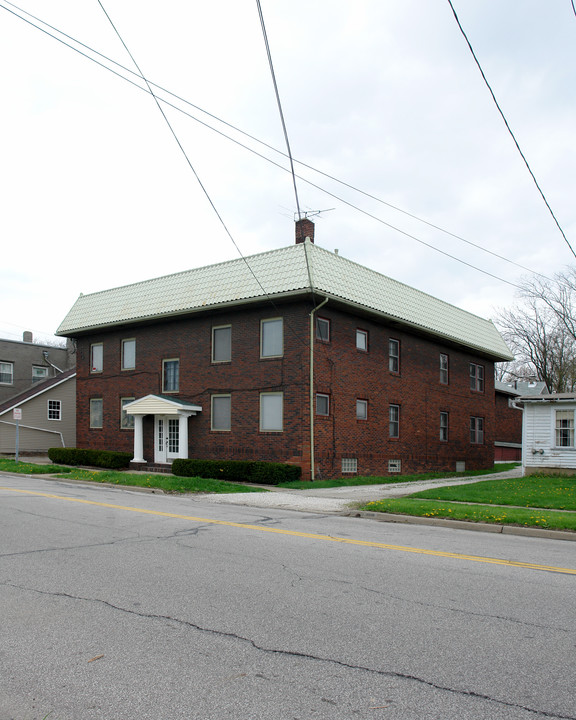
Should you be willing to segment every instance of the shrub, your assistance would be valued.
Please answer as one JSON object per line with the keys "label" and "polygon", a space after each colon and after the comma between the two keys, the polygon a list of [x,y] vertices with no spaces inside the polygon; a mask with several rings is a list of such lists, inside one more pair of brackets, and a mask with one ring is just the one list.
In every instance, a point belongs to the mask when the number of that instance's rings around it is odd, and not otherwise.
{"label": "shrub", "polygon": [[301,476],[301,470],[300,466],[277,463],[247,461],[184,459],[175,459],[172,464],[172,474],[183,477],[198,477],[216,479],[234,482],[244,482],[258,484],[276,485],[282,482],[299,480]]}
{"label": "shrub", "polygon": [[72,448],[50,448],[48,451],[48,456],[52,462],[66,465],[81,466],[101,467],[109,469],[120,469],[129,467],[130,462],[133,454],[121,452]]}

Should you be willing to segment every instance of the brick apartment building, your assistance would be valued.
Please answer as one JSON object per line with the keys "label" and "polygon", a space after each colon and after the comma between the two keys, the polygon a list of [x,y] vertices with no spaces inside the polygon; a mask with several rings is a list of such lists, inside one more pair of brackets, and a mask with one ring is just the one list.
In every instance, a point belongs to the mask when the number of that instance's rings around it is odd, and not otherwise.
{"label": "brick apartment building", "polygon": [[511,359],[509,351],[493,324],[314,245],[314,226],[308,219],[298,221],[294,246],[79,297],[57,332],[77,343],[77,446],[134,452],[135,464],[170,463],[176,456],[222,459],[256,459],[300,464],[305,478],[356,473],[360,475],[489,467],[494,462],[494,362]]}

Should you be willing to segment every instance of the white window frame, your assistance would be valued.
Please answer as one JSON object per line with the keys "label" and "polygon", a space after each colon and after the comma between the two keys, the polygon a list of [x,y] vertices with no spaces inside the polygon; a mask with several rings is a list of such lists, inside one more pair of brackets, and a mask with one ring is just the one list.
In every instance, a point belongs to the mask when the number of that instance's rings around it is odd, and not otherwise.
{"label": "white window frame", "polygon": [[[48,367],[44,366],[32,366],[32,380],[33,384],[44,381],[48,378]],[[40,374],[37,373],[40,371]]]}
{"label": "white window frame", "polygon": [[47,404],[47,420],[60,421],[62,420],[62,404],[60,400],[54,399],[48,399]]}
{"label": "white window frame", "polygon": [[[167,358],[162,360],[162,393],[179,393],[180,362],[179,358]],[[176,363],[176,378],[175,387],[167,388],[167,379],[166,367],[168,363]]]}
{"label": "white window frame", "polygon": [[448,354],[444,353],[440,353],[439,360],[439,380],[441,384],[448,385],[449,383],[449,358]]}
{"label": "white window frame", "polygon": [[316,393],[316,414],[322,416],[330,416],[330,395],[322,393]]}
{"label": "white window frame", "polygon": [[575,446],[574,410],[555,410],[555,447],[560,448],[574,448]]}
{"label": "white window frame", "polygon": [[442,442],[448,442],[449,424],[449,413],[446,411],[440,411],[439,432],[439,440]]}
{"label": "white window frame", "polygon": [[[267,392],[265,393],[260,393],[260,417],[259,428],[261,432],[283,432],[283,392]],[[272,413],[273,417],[269,418]]]}
{"label": "white window frame", "polygon": [[125,405],[134,401],[136,397],[122,397],[120,400],[120,429],[133,430],[135,425],[134,416],[127,413],[124,409]]}
{"label": "white window frame", "polygon": [[[136,338],[128,338],[122,340],[121,347],[121,370],[131,370],[136,368]],[[127,352],[126,348],[133,348]],[[130,366],[127,362],[133,362]]]}
{"label": "white window frame", "polygon": [[368,352],[368,331],[357,328],[356,331],[356,349],[362,352]]}
{"label": "white window frame", "polygon": [[[231,341],[232,327],[229,323],[228,325],[214,326],[212,327],[211,336],[211,363],[227,363],[231,362]],[[225,340],[218,342],[215,340],[217,335]],[[223,331],[227,331],[225,335]]]}
{"label": "white window frame", "polygon": [[[261,319],[260,346],[260,358],[267,358],[282,357],[284,353],[283,324],[283,317]],[[272,331],[267,332],[267,328],[277,328],[280,327],[279,335],[279,339],[267,337]]]}
{"label": "white window frame", "polygon": [[388,368],[390,372],[395,373],[400,373],[400,341],[394,338],[390,338],[388,345]]}
{"label": "white window frame", "polygon": [[470,389],[475,392],[484,392],[484,381],[485,375],[484,370],[484,366],[476,363],[470,363]]}
{"label": "white window frame", "polygon": [[90,347],[90,373],[103,373],[103,343],[93,343]]}
{"label": "white window frame", "polygon": [[[103,429],[103,398],[92,398],[89,405],[90,409],[89,422],[90,429]],[[99,410],[95,409],[99,407]]]}
{"label": "white window frame", "polygon": [[388,472],[391,473],[401,473],[402,469],[402,463],[401,459],[389,459],[388,462]]}
{"label": "white window frame", "polygon": [[[13,385],[14,379],[14,363],[10,362],[2,361],[0,363],[0,384],[5,385]],[[5,376],[10,378],[6,380],[2,379]]]}
{"label": "white window frame", "polygon": [[[215,394],[211,396],[211,430],[217,432],[231,432],[231,394]],[[222,409],[217,410],[215,405],[222,405],[223,401],[227,401],[227,408],[225,408],[226,421],[221,426],[215,423],[215,419],[222,417]]]}
{"label": "white window frame", "polygon": [[356,401],[356,420],[366,421],[368,418],[368,400],[358,398]]}
{"label": "white window frame", "polygon": [[396,404],[389,404],[389,438],[394,439],[398,439],[400,435],[400,405]]}
{"label": "white window frame", "polygon": [[484,424],[484,417],[472,416],[470,418],[470,443],[476,445],[484,445],[484,435],[485,431]]}
{"label": "white window frame", "polygon": [[316,338],[318,341],[327,343],[330,342],[330,320],[326,318],[317,316],[316,319],[316,325],[315,329],[316,333]]}

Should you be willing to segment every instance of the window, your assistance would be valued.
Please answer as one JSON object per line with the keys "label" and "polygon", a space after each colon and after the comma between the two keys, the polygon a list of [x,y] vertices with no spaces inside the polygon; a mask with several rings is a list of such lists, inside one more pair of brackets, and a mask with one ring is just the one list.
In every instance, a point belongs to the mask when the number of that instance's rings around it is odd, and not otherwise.
{"label": "window", "polygon": [[316,414],[324,416],[328,416],[329,414],[330,405],[329,400],[330,400],[329,395],[317,393],[316,396]]}
{"label": "window", "polygon": [[357,328],[356,333],[356,348],[361,351],[368,352],[368,332]]}
{"label": "window", "polygon": [[100,397],[99,399],[90,399],[90,428],[103,428],[103,401]]}
{"label": "window", "polygon": [[480,417],[470,417],[470,442],[473,444],[483,444],[484,440],[484,419]]}
{"label": "window", "polygon": [[13,384],[13,363],[7,362],[0,362],[0,384]]}
{"label": "window", "polygon": [[440,352],[440,383],[444,384],[448,384],[449,378],[449,372],[448,355]]}
{"label": "window", "polygon": [[32,382],[35,383],[40,382],[44,380],[48,377],[48,368],[44,366],[32,366]]}
{"label": "window", "polygon": [[470,363],[470,389],[479,392],[484,392],[484,366],[473,363]]}
{"label": "window", "polygon": [[213,395],[211,399],[211,429],[214,431],[231,431],[231,395]]}
{"label": "window", "polygon": [[400,406],[392,404],[389,407],[389,438],[399,438],[399,428],[400,410]]}
{"label": "window", "polygon": [[61,421],[61,400],[48,400],[48,420],[56,420]]}
{"label": "window", "polygon": [[394,339],[389,339],[389,371],[392,372],[398,373],[400,369],[400,344],[398,340]]}
{"label": "window", "polygon": [[283,318],[261,320],[261,357],[281,357],[283,354]]}
{"label": "window", "polygon": [[441,411],[440,414],[439,437],[440,441],[448,441],[448,428],[449,416],[448,412]]}
{"label": "window", "polygon": [[368,400],[358,399],[356,401],[356,418],[359,420],[367,420]]}
{"label": "window", "polygon": [[388,472],[391,473],[400,473],[402,468],[402,464],[400,459],[389,459],[388,462]]}
{"label": "window", "polygon": [[163,368],[163,392],[179,392],[179,359],[165,359],[163,362],[162,370]]}
{"label": "window", "polygon": [[342,473],[357,473],[357,458],[342,458]]}
{"label": "window", "polygon": [[103,371],[103,344],[101,343],[91,345],[91,373],[99,373]]}
{"label": "window", "polygon": [[212,327],[212,363],[231,362],[231,325],[226,326],[216,327]]}
{"label": "window", "polygon": [[328,319],[317,317],[316,320],[316,338],[324,342],[329,342],[330,338],[330,322]]}
{"label": "window", "polygon": [[133,397],[125,397],[120,400],[121,408],[121,414],[120,425],[121,429],[134,429],[134,416],[127,413],[124,407],[129,403],[133,402],[136,399]]}
{"label": "window", "polygon": [[273,392],[269,393],[260,393],[260,431],[270,431],[279,432],[283,430],[283,392]]}
{"label": "window", "polygon": [[558,410],[556,413],[556,425],[555,430],[557,447],[574,447],[574,410]]}
{"label": "window", "polygon": [[123,370],[130,369],[134,369],[135,367],[136,339],[126,339],[122,341],[122,355],[121,366]]}

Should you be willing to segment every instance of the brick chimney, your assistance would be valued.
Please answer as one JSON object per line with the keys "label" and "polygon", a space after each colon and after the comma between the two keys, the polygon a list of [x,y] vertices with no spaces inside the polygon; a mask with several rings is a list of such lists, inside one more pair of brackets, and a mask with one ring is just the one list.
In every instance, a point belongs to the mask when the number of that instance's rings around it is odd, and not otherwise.
{"label": "brick chimney", "polygon": [[311,242],[314,243],[314,223],[307,218],[302,218],[297,220],[295,224],[295,240],[296,244],[304,242],[307,237],[310,238]]}

